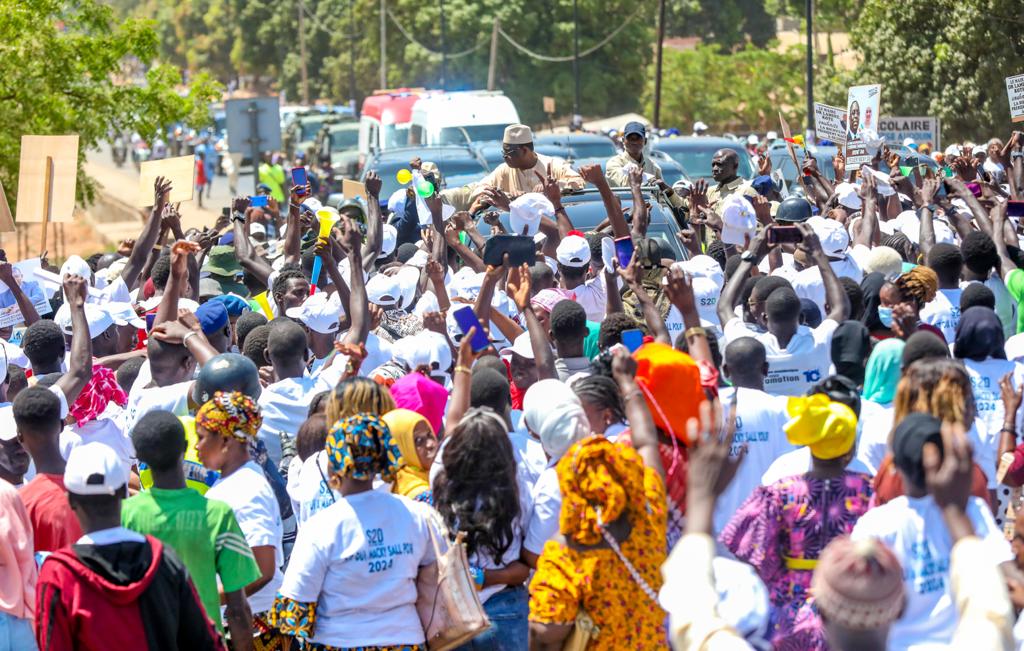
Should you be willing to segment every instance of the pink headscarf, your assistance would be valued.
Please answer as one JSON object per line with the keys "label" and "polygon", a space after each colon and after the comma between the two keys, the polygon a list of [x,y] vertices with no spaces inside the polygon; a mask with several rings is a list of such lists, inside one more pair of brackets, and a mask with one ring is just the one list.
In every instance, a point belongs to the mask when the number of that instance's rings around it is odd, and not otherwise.
{"label": "pink headscarf", "polygon": [[536,309],[542,309],[547,312],[550,313],[555,305],[565,300],[576,300],[576,295],[573,291],[560,288],[550,288],[539,291],[531,300],[531,305]]}
{"label": "pink headscarf", "polygon": [[115,373],[107,367],[94,365],[92,378],[85,386],[76,400],[70,408],[69,413],[80,427],[93,420],[104,412],[111,400],[122,407],[127,404],[128,396],[116,381]]}
{"label": "pink headscarf", "polygon": [[413,411],[424,417],[430,424],[436,433],[441,431],[444,413],[448,398],[448,392],[443,386],[419,373],[414,372],[406,375],[389,387],[397,407]]}

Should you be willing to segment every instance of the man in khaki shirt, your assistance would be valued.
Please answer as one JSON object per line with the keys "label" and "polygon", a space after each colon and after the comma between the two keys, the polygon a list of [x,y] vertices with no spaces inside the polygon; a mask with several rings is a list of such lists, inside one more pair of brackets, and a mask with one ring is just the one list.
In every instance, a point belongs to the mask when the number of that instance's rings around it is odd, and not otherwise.
{"label": "man in khaki shirt", "polygon": [[748,197],[756,196],[756,192],[749,185],[745,185],[745,180],[738,176],[737,172],[739,164],[738,153],[731,149],[719,149],[712,158],[712,176],[717,183],[714,187],[709,188],[707,194],[709,209],[716,210],[719,202],[735,192],[740,191]]}
{"label": "man in khaki shirt", "polygon": [[642,123],[633,121],[626,124],[623,130],[623,140],[624,150],[615,156],[609,159],[606,165],[606,175],[612,187],[629,187],[629,172],[630,166],[639,167],[643,174],[651,175],[659,186],[670,204],[676,207],[684,206],[684,200],[679,196],[665,183],[660,166],[652,159],[644,156],[644,148],[647,142],[646,129]]}
{"label": "man in khaki shirt", "polygon": [[583,178],[567,163],[534,152],[533,135],[529,126],[514,123],[505,129],[503,140],[503,152],[504,162],[478,183],[473,192],[473,201],[469,212],[475,212],[486,204],[486,199],[480,196],[487,187],[494,187],[504,192],[511,200],[523,194],[531,192],[549,176],[557,182],[563,192],[582,189],[585,185]]}

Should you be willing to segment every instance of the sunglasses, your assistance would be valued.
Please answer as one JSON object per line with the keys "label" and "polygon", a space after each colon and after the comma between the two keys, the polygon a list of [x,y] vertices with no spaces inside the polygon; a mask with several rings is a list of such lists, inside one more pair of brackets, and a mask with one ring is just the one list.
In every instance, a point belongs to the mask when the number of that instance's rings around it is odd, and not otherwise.
{"label": "sunglasses", "polygon": [[517,147],[503,147],[502,150],[503,156],[510,157],[514,156],[522,150],[522,147],[515,146]]}

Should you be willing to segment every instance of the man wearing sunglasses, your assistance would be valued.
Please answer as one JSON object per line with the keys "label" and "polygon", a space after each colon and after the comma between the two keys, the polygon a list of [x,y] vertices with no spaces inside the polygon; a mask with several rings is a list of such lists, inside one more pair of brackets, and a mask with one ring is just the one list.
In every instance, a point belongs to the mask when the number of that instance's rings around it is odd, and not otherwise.
{"label": "man wearing sunglasses", "polygon": [[474,212],[490,202],[483,193],[485,189],[492,187],[502,191],[511,200],[525,193],[539,191],[538,187],[549,176],[558,183],[563,192],[582,189],[585,185],[584,179],[567,163],[534,152],[533,134],[529,127],[521,124],[513,124],[505,128],[502,145],[504,162],[498,166],[476,186],[470,212]]}

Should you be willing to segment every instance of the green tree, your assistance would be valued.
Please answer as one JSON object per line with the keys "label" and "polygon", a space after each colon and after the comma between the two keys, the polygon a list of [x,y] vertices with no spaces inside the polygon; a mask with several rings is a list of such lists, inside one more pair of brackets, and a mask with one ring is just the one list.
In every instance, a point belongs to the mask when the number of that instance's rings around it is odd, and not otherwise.
{"label": "green tree", "polygon": [[704,43],[713,43],[728,49],[742,46],[748,42],[760,47],[767,45],[776,35],[774,13],[767,9],[765,0],[666,0],[666,35],[671,36],[699,36]]}
{"label": "green tree", "polygon": [[[664,54],[662,89],[661,123],[684,129],[697,120],[707,123],[712,132],[734,132],[779,130],[778,114],[781,110],[794,132],[799,131],[806,112],[803,106],[803,48],[791,48],[784,54],[750,46],[731,54],[723,53],[717,45],[698,45],[695,49],[683,51],[668,50]],[[653,114],[653,73],[645,95],[647,114]]]}
{"label": "green tree", "polygon": [[884,0],[867,0],[851,34],[851,42],[864,61],[852,72],[824,71],[821,87],[834,101],[845,102],[845,86],[855,83],[878,83],[882,84],[881,111],[883,115],[931,115],[941,118],[944,140],[983,139],[994,136],[1007,136],[1011,128],[1004,78],[1024,71],[1024,33],[1021,29],[1021,0],[907,0],[895,3]]}
{"label": "green tree", "polygon": [[95,187],[82,170],[86,150],[97,146],[112,130],[137,131],[145,137],[161,126],[181,120],[200,126],[209,120],[208,104],[219,90],[206,76],[196,75],[187,94],[179,94],[180,76],[174,67],[153,66],[145,74],[141,84],[126,76],[125,62],[151,62],[157,53],[157,35],[150,22],[138,20],[115,21],[112,9],[94,0],[77,0],[73,4],[49,0],[0,0],[0,92],[0,178],[13,198],[23,134],[43,135],[80,134],[78,199],[91,200]]}

